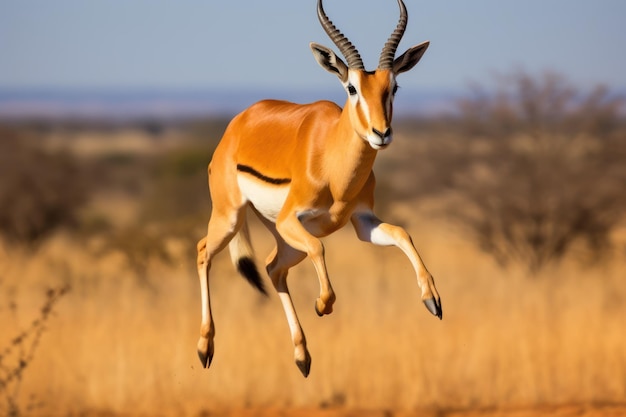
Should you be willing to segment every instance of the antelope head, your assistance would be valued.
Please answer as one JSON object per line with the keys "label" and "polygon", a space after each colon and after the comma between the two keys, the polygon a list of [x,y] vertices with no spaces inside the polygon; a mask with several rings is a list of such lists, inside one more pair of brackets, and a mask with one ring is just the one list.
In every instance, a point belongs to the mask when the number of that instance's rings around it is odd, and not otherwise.
{"label": "antelope head", "polygon": [[400,17],[396,28],[387,41],[381,53],[377,69],[373,71],[366,71],[362,60],[356,48],[334,25],[323,10],[322,0],[318,0],[317,11],[320,22],[325,31],[347,61],[347,65],[329,48],[312,42],[310,46],[317,61],[324,69],[338,76],[348,95],[346,106],[349,114],[351,123],[357,135],[368,142],[373,149],[378,150],[386,148],[392,141],[391,123],[393,110],[393,99],[398,88],[396,76],[413,68],[422,57],[429,45],[428,41],[413,46],[400,56],[395,58],[396,51],[407,26],[408,16],[406,8],[402,0],[398,0],[400,11]]}

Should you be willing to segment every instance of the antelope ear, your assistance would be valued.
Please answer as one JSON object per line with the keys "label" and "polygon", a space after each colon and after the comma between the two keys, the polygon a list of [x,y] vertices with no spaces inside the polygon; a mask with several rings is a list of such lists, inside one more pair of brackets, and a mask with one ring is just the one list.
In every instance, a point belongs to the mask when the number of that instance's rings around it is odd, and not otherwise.
{"label": "antelope ear", "polygon": [[313,42],[309,44],[316,60],[320,65],[329,72],[337,75],[341,80],[343,82],[347,81],[348,77],[348,68],[344,62],[330,49],[326,47]]}
{"label": "antelope ear", "polygon": [[429,41],[426,41],[418,45],[413,46],[407,50],[404,54],[394,60],[393,65],[393,73],[398,74],[408,71],[414,67],[419,61],[425,52],[429,45]]}

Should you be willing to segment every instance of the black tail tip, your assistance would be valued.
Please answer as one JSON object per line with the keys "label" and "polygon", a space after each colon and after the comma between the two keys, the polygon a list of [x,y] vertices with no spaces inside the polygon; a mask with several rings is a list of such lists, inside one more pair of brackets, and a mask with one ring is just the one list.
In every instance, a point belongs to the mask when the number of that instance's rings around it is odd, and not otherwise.
{"label": "black tail tip", "polygon": [[242,257],[237,262],[237,269],[242,276],[254,287],[263,294],[267,296],[268,295],[263,283],[262,277],[259,273],[254,260],[248,257]]}

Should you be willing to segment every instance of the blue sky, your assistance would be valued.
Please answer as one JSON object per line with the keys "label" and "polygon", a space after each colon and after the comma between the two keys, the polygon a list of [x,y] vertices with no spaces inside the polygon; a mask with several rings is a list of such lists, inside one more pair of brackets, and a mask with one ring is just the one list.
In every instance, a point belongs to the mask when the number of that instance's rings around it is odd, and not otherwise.
{"label": "blue sky", "polygon": [[[330,87],[336,79],[316,65],[308,46],[311,41],[332,46],[315,17],[315,0],[216,1],[212,0],[0,0],[0,89],[155,89],[159,90],[230,89],[313,89]],[[421,89],[457,90],[465,88],[470,80],[487,81],[494,74],[521,68],[531,72],[553,70],[564,74],[572,81],[586,88],[601,82],[623,90],[626,85],[626,0],[531,0],[517,1],[495,0],[405,0],[409,13],[409,27],[397,53],[428,38],[432,45],[417,68],[398,79],[402,87],[414,91]],[[332,20],[356,44],[369,70],[376,66],[381,48],[397,22],[398,10],[394,0],[326,0],[325,7]]]}

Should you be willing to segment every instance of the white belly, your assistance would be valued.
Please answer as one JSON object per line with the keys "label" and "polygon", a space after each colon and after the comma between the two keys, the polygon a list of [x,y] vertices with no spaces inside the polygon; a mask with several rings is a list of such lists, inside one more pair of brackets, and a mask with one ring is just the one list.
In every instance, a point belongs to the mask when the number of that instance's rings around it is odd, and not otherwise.
{"label": "white belly", "polygon": [[278,215],[282,208],[290,190],[289,184],[281,185],[266,184],[245,174],[239,174],[237,177],[239,187],[244,200],[252,203],[256,210],[267,219],[275,223]]}

